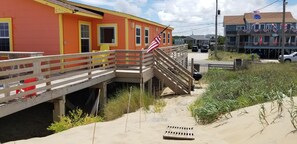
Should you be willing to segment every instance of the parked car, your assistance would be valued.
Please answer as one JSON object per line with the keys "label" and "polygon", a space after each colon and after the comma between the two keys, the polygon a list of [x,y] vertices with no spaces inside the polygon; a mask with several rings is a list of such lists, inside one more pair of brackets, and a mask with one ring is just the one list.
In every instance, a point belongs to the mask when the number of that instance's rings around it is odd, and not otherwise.
{"label": "parked car", "polygon": [[203,44],[201,47],[201,52],[208,52],[209,46],[208,44]]}
{"label": "parked car", "polygon": [[198,46],[192,46],[192,52],[198,52]]}
{"label": "parked car", "polygon": [[[284,55],[284,61],[287,62],[297,62],[297,52],[294,52],[288,55]],[[281,62],[282,55],[279,55],[278,60]]]}

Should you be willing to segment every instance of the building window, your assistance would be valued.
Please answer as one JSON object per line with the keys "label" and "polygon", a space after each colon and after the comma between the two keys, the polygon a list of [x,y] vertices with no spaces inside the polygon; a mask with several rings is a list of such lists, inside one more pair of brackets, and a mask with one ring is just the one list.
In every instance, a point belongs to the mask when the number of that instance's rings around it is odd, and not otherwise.
{"label": "building window", "polygon": [[164,31],[163,36],[163,44],[167,43],[166,42],[166,33]]}
{"label": "building window", "polygon": [[270,24],[266,24],[266,28],[267,30],[271,30],[272,25]]}
{"label": "building window", "polygon": [[259,24],[255,24],[255,25],[254,29],[257,30],[260,28]]}
{"label": "building window", "polygon": [[80,27],[79,31],[80,35],[80,48],[81,52],[90,52],[91,46],[91,33],[90,29],[91,25],[90,27],[91,24],[87,22],[80,22]]}
{"label": "building window", "polygon": [[106,44],[116,46],[117,44],[117,25],[115,24],[104,24],[102,25],[98,25],[98,43],[99,41],[98,45],[102,44]]}
{"label": "building window", "polygon": [[11,18],[0,18],[0,51],[11,51],[13,50],[12,45],[12,31]]}
{"label": "building window", "polygon": [[149,28],[145,28],[145,35],[144,36],[145,40],[145,44],[148,45],[149,43]]}
{"label": "building window", "polygon": [[265,24],[264,24],[260,25],[260,26],[262,30],[265,29]]}
{"label": "building window", "polygon": [[246,29],[245,28],[245,26],[237,26],[236,29],[238,31]]}
{"label": "building window", "polygon": [[136,44],[137,46],[141,45],[141,27],[137,25],[136,28],[135,35],[136,33]]}
{"label": "building window", "polygon": [[170,33],[168,31],[168,44],[170,44]]}

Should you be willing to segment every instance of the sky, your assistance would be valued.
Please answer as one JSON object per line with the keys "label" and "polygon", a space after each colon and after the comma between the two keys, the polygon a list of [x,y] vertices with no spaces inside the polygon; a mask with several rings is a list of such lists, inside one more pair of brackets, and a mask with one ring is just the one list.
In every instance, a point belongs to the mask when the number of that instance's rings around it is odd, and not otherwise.
{"label": "sky", "polygon": [[[164,25],[169,25],[174,28],[173,35],[182,35],[187,36],[192,34],[196,35],[215,34],[215,4],[216,0],[69,0],[75,2],[82,3],[94,6],[117,11],[127,13],[163,24]],[[218,34],[223,35],[223,17],[226,15],[242,15],[245,13],[260,9],[260,13],[263,12],[282,12],[282,4],[283,0],[218,0],[218,6],[221,14],[218,18]],[[285,11],[291,11],[293,15],[297,20],[297,0],[286,0],[288,3]],[[274,2],[275,3],[269,6],[267,6]]]}

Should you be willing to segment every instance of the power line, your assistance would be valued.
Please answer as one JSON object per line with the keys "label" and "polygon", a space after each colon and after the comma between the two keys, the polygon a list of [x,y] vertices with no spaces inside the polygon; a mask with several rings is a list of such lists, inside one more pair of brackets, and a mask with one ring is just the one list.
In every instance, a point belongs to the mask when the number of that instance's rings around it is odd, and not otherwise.
{"label": "power line", "polygon": [[263,7],[256,10],[257,11],[259,11],[268,7],[278,2],[279,1],[281,0],[277,0]]}

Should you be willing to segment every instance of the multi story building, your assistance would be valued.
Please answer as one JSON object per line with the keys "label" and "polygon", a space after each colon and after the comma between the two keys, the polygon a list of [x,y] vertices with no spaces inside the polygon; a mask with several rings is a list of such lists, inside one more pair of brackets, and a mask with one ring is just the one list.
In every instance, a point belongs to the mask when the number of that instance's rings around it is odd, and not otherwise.
{"label": "multi story building", "polygon": [[[263,58],[276,58],[280,55],[282,47],[282,12],[268,12],[264,13],[260,13],[262,19],[254,19],[254,13],[245,13],[244,15],[232,16],[224,16],[224,30],[226,38],[225,45],[226,49],[239,52],[251,53],[255,53],[259,54]],[[296,40],[297,32],[297,20],[292,16],[291,12],[285,12],[285,18],[286,22],[284,27],[285,33],[285,53],[290,53],[297,50]]]}

